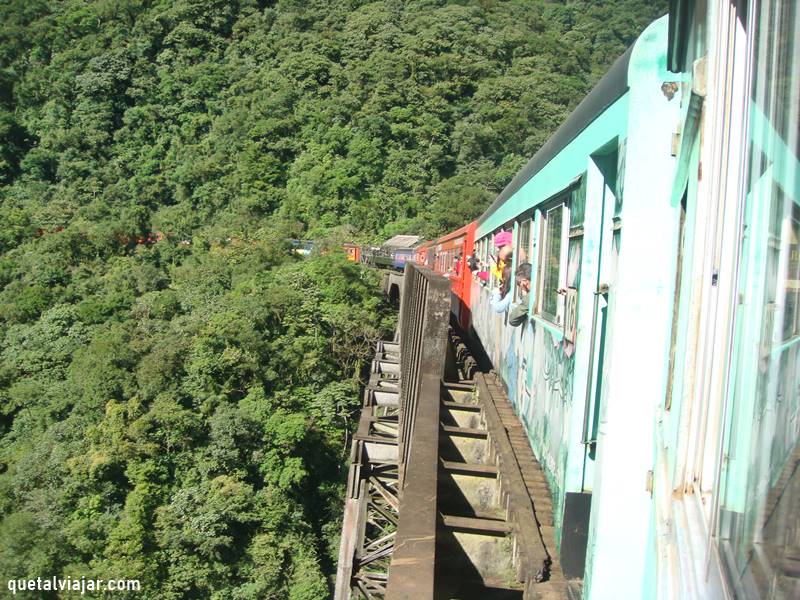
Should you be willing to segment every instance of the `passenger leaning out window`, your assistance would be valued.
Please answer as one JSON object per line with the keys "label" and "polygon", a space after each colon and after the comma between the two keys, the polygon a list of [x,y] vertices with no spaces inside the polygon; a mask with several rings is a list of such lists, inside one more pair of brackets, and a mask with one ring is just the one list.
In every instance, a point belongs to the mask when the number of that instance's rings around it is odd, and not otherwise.
{"label": "passenger leaning out window", "polygon": [[529,295],[531,284],[531,267],[530,263],[523,263],[517,269],[515,273],[515,278],[516,286],[519,292],[519,303],[515,304],[510,311],[508,323],[514,327],[522,325],[527,321],[529,304]]}

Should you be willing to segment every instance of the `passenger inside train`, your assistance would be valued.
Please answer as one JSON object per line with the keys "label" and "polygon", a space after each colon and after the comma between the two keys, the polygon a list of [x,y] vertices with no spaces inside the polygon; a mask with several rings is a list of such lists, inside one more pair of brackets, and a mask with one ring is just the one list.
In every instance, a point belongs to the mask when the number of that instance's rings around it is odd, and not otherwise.
{"label": "passenger inside train", "polygon": [[496,234],[494,240],[495,246],[498,250],[497,258],[489,257],[495,262],[490,271],[497,285],[502,286],[505,265],[511,265],[513,252],[512,245],[512,236],[511,232],[506,231],[502,231]]}
{"label": "passenger inside train", "polygon": [[467,265],[471,272],[475,273],[480,270],[480,261],[476,253],[472,251],[472,253],[467,260]]}
{"label": "passenger inside train", "polygon": [[515,273],[515,279],[516,285],[519,295],[519,301],[515,303],[509,313],[508,324],[515,327],[526,324],[528,317],[529,299],[529,295],[531,284],[531,264],[526,262],[518,267]]}
{"label": "passenger inside train", "polygon": [[512,257],[509,253],[507,260],[507,264],[504,264],[499,280],[499,287],[495,287],[492,291],[490,302],[491,308],[498,313],[503,313],[507,311],[511,303],[513,295],[510,289],[511,271]]}

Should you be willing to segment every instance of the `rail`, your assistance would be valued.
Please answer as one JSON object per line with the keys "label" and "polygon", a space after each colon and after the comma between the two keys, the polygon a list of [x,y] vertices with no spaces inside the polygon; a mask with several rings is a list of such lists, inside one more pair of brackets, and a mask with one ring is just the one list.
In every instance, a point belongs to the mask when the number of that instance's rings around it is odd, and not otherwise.
{"label": "rail", "polygon": [[448,336],[450,294],[449,281],[420,265],[406,262],[396,342],[379,342],[356,433],[353,441],[334,599],[347,600],[354,596],[395,600],[433,597],[437,520],[437,499],[440,387],[444,371]]}
{"label": "rail", "polygon": [[428,598],[433,596],[437,513],[437,488],[440,385],[444,371],[447,345],[450,303],[450,289],[448,280],[419,265],[406,263],[401,303],[399,330],[401,377],[399,423],[399,488],[401,492],[400,515],[386,598],[390,600],[397,598]]}

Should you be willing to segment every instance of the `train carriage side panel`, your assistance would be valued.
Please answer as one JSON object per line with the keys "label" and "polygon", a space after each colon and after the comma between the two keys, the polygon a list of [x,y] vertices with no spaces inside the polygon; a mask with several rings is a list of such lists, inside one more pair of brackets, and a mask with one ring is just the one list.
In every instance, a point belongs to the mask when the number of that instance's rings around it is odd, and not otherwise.
{"label": "train carriage side panel", "polygon": [[[665,77],[666,18],[650,26],[631,49],[623,56],[478,221],[475,242],[484,261],[493,250],[492,236],[502,228],[514,230],[515,270],[525,247],[533,267],[528,323],[518,328],[506,326],[506,316],[493,311],[490,304],[491,283],[472,282],[472,325],[506,386],[552,489],[557,542],[564,543],[563,534],[582,529],[584,543],[605,545],[603,578],[619,571],[612,562],[622,557],[642,563],[622,594],[619,587],[599,585],[593,590],[612,590],[620,597],[634,597],[642,590],[645,557],[649,550],[648,529],[650,500],[641,490],[634,490],[633,468],[640,469],[649,460],[652,422],[642,422],[646,403],[662,392],[663,326],[654,327],[653,316],[669,322],[669,286],[641,269],[657,269],[656,264],[670,264],[677,211],[662,199],[669,196],[674,160],[670,155],[670,129],[679,117],[678,102],[671,102],[660,90]],[[593,508],[613,501],[614,484],[632,488],[624,503],[639,519],[622,522],[608,516],[599,530],[585,521],[589,502]],[[603,438],[602,420],[609,405],[613,405],[615,435],[611,453],[600,474],[596,471],[603,456],[602,443],[596,442],[597,451],[587,452],[587,437]],[[634,233],[619,246],[623,187]],[[613,260],[627,269],[623,285],[615,286]],[[625,372],[636,363],[637,390],[626,386]],[[603,339],[623,336],[615,341],[616,354],[603,356]],[[622,456],[617,449],[634,440],[637,455]],[[619,298],[622,293],[624,309],[606,305],[606,297]],[[562,556],[562,566],[570,568],[583,557]],[[610,527],[616,527],[627,548],[612,540]],[[589,493],[601,486],[603,494],[599,500]],[[633,423],[635,436],[622,431]],[[602,291],[602,283],[611,286],[611,294]],[[614,259],[624,248],[627,259]],[[572,550],[576,544],[569,540],[565,546]],[[648,211],[657,216],[646,222]],[[645,286],[636,287],[637,276]]]}
{"label": "train carriage side panel", "polygon": [[470,321],[470,308],[471,274],[467,265],[467,259],[472,252],[476,223],[474,221],[431,242],[431,253],[429,259],[435,271],[449,278],[451,282],[452,300],[451,308],[460,325],[465,331],[469,331]]}
{"label": "train carriage side panel", "polygon": [[401,271],[404,269],[406,261],[413,260],[414,251],[410,248],[399,248],[394,250],[392,255],[391,266],[395,269]]}
{"label": "train carriage side panel", "polygon": [[459,323],[464,331],[468,332],[470,330],[472,317],[471,316],[472,306],[471,301],[472,283],[473,275],[468,262],[474,251],[475,233],[478,223],[474,221],[469,224],[466,227],[462,258],[462,262],[459,275],[460,283],[459,297],[461,301]]}
{"label": "train carriage side panel", "polygon": [[[575,354],[566,352],[563,343],[563,327],[539,317],[531,317],[524,327],[514,328],[507,326],[507,314],[495,313],[490,304],[491,293],[496,286],[491,279],[488,283],[472,281],[472,325],[495,368],[509,390],[509,395],[525,426],[533,449],[548,476],[554,496],[555,523],[559,536],[565,488],[568,441],[575,435],[569,430],[575,390]],[[481,259],[489,266],[489,256],[495,253],[492,235],[503,227],[514,227],[516,217],[528,213],[529,241],[530,255],[538,257],[536,242],[544,223],[541,210],[530,211],[535,207],[571,194],[587,167],[590,154],[597,149],[624,137],[628,105],[627,96],[623,95],[578,133],[574,140],[553,156],[534,177],[497,207],[494,213],[478,221],[475,239],[481,241]],[[530,302],[537,301],[538,265],[534,264]],[[517,225],[513,245],[519,244],[520,231]],[[589,326],[581,321],[582,328],[588,330]],[[512,273],[519,261],[514,261]]]}
{"label": "train carriage side panel", "polygon": [[[681,120],[680,95],[671,96],[663,92],[664,82],[676,80],[666,69],[667,17],[650,24],[637,41],[629,66],[630,98],[624,168],[619,174],[611,235],[617,236],[614,290],[609,294],[607,344],[598,399],[600,425],[595,436],[597,448],[593,477],[592,520],[588,542],[593,549],[586,567],[589,598],[612,598],[612,589],[624,596],[644,590],[648,563],[654,563],[655,544],[649,526],[654,516],[651,494],[635,476],[653,469],[656,409],[666,397],[667,373],[674,300],[676,258],[680,227],[680,207],[671,202],[676,162],[670,151],[675,124]],[[627,563],[637,574],[621,587],[610,573],[621,567],[619,553],[625,551]]]}

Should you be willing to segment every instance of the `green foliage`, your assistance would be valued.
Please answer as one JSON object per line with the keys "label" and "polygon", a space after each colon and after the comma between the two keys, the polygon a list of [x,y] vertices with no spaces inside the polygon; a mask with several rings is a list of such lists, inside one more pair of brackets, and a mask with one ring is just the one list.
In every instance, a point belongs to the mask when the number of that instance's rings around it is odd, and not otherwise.
{"label": "green foliage", "polygon": [[[358,407],[359,378],[376,341],[392,329],[393,321],[377,292],[377,275],[347,261],[340,250],[298,262],[287,253],[277,265],[273,251],[250,242],[197,250],[181,265],[153,271],[156,247],[104,261],[105,269],[77,287],[95,292],[83,300],[58,304],[33,321],[8,323],[2,341],[3,436],[0,445],[0,537],[25,530],[27,542],[11,540],[0,554],[0,569],[19,576],[54,573],[141,578],[146,598],[319,598],[327,596],[338,514],[341,508],[348,428]],[[87,313],[86,303],[116,296],[125,299],[101,315]],[[86,277],[77,266],[70,274],[72,281]]]}
{"label": "green foliage", "polygon": [[385,235],[404,226],[429,235],[441,233],[453,222],[447,202],[431,203],[431,198],[464,189],[460,214],[477,215],[510,179],[509,156],[514,166],[537,150],[594,83],[648,22],[665,10],[665,3],[619,0],[601,3],[580,0],[562,4],[533,0],[506,2],[284,2],[276,3],[193,1],[145,3],[64,1],[54,13],[43,3],[13,0],[0,7],[0,53],[9,67],[0,74],[0,191],[21,214],[2,215],[14,223],[0,239],[1,249],[30,238],[35,229],[80,225],[101,252],[114,252],[114,239],[135,237],[153,225],[182,239],[196,234],[213,219],[250,235],[277,213],[299,221],[312,233],[345,223],[363,235]]}
{"label": "green foliage", "polygon": [[[359,406],[360,377],[377,341],[395,327],[378,293],[377,274],[346,261],[340,243],[400,233],[440,234],[477,216],[643,27],[665,8],[638,0],[554,3],[543,0],[364,2],[345,1],[105,0],[8,0],[0,4],[0,574],[14,578],[52,575],[140,578],[143,599],[318,599],[328,596],[335,567],[349,433]],[[314,238],[325,251],[299,262],[289,251],[288,238]]]}

